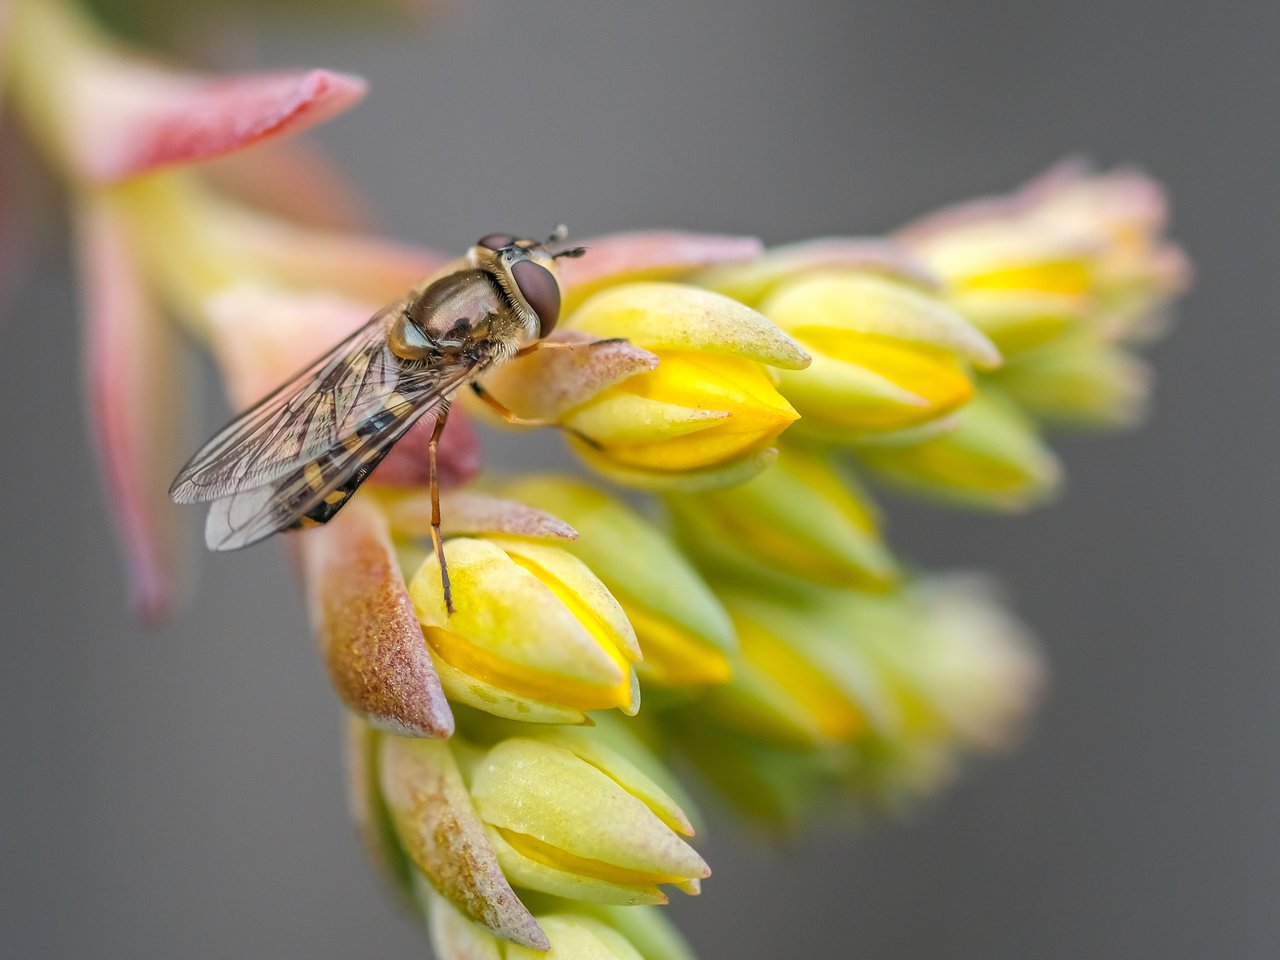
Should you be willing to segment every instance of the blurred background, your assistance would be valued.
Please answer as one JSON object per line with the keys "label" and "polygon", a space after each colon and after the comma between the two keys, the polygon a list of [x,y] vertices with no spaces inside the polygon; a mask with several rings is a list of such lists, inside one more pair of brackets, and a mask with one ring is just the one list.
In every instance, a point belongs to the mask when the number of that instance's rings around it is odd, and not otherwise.
{"label": "blurred background", "polygon": [[[684,930],[705,958],[845,957],[1128,958],[1264,957],[1280,955],[1280,771],[1279,514],[1280,446],[1275,443],[1280,327],[1273,318],[1280,147],[1274,67],[1280,5],[1254,2],[854,3],[835,0],[513,4],[476,0],[420,31],[285,17],[225,32],[222,66],[324,65],[365,74],[373,84],[366,104],[317,132],[364,188],[391,235],[454,250],[495,229],[537,234],[564,220],[580,235],[643,225],[754,233],[773,243],[819,235],[879,232],[941,203],[1013,186],[1065,154],[1085,150],[1106,164],[1139,161],[1171,189],[1175,232],[1197,264],[1198,281],[1173,336],[1154,353],[1159,380],[1154,418],[1139,434],[1061,442],[1070,480],[1064,500],[1024,518],[966,515],[893,500],[891,537],[907,556],[931,567],[978,566],[998,572],[1041,637],[1054,671],[1050,694],[1028,739],[1014,755],[971,767],[956,788],[892,825],[830,825],[791,844],[764,843],[714,808],[700,848],[716,871],[701,898],[672,904]],[[168,629],[147,633],[134,626],[79,407],[75,290],[67,262],[46,256],[26,275],[13,320],[0,333],[0,530],[0,725],[0,955],[62,958],[427,956],[425,937],[393,909],[365,864],[344,811],[337,704],[315,654],[290,570],[275,546],[205,559],[198,594]],[[493,452],[497,464],[543,467],[568,461],[556,437],[512,438]]]}

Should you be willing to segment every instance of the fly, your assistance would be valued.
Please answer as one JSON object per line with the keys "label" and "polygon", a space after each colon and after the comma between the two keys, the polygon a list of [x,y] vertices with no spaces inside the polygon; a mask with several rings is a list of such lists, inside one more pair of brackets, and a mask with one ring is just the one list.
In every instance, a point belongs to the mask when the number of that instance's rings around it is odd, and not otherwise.
{"label": "fly", "polygon": [[278,532],[324,524],[339,511],[390,450],[424,414],[436,414],[428,449],[432,514],[431,533],[449,612],[454,612],[440,529],[437,452],[453,392],[466,384],[508,420],[521,422],[475,382],[487,369],[541,347],[558,320],[562,295],[556,260],[583,255],[584,247],[551,251],[567,234],[562,226],[544,242],[491,233],[472,246],[456,269],[422,286],[375,314],[367,323],[217,433],[182,468],[169,490],[175,503],[210,502],[204,539],[211,550],[224,551],[250,546]]}

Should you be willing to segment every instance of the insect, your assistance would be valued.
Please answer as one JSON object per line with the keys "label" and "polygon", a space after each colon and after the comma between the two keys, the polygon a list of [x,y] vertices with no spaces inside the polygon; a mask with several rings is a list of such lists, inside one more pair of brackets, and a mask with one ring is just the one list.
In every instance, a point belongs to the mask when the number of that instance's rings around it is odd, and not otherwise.
{"label": "insect", "polygon": [[333,518],[391,449],[422,416],[434,411],[436,418],[428,449],[432,512],[431,538],[440,566],[447,608],[454,611],[441,539],[436,454],[453,392],[466,383],[510,422],[523,422],[488,394],[476,380],[488,368],[541,347],[558,320],[561,298],[557,259],[583,255],[585,248],[551,249],[565,240],[566,230],[561,226],[544,242],[488,234],[471,247],[457,269],[411,290],[405,297],[379,311],[367,323],[213,436],[179,472],[169,492],[175,503],[210,502],[205,535],[209,549],[222,552],[252,545],[278,532],[323,524]]}

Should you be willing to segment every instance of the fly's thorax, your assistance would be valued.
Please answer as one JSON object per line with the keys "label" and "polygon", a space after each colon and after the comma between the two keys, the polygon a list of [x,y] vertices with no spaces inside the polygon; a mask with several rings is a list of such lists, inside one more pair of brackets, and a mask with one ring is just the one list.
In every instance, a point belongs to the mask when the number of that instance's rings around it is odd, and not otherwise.
{"label": "fly's thorax", "polygon": [[515,312],[505,291],[489,272],[478,268],[465,267],[440,277],[409,299],[392,325],[387,339],[391,348],[398,356],[408,360],[434,360],[443,355],[472,352],[490,342],[501,343],[518,341],[524,330],[524,320]]}
{"label": "fly's thorax", "polygon": [[517,349],[549,335],[558,321],[562,293],[555,258],[542,243],[491,233],[470,249],[460,267],[442,276],[411,296],[389,332],[389,345],[398,356],[410,360],[431,360],[447,353],[483,353],[494,359],[514,353]]}

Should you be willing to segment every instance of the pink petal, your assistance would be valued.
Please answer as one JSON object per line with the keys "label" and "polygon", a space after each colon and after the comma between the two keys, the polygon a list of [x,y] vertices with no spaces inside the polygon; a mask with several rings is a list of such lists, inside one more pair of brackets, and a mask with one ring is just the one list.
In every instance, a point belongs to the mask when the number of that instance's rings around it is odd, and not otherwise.
{"label": "pink petal", "polygon": [[[441,487],[446,489],[466,484],[478,475],[482,466],[481,448],[471,419],[458,405],[453,405],[438,451],[438,463]],[[429,441],[435,425],[435,417],[427,414],[401,439],[371,477],[369,481],[391,486],[426,486],[429,482]]]}
{"label": "pink petal", "polygon": [[1086,156],[1066,156],[1016,189],[1015,194],[1025,208],[1032,207],[1096,176],[1096,166]]}
{"label": "pink petal", "polygon": [[607,235],[580,241],[588,252],[582,258],[561,261],[561,274],[570,300],[578,301],[601,286],[626,280],[668,278],[713,265],[749,260],[759,255],[764,247],[756,237],[704,234],[675,231],[639,231]]}
{"label": "pink petal", "polygon": [[453,733],[453,719],[431,659],[400,569],[384,515],[370,501],[357,497],[327,524],[298,536],[313,626],[333,683],[344,704],[382,729],[413,736],[444,738]]}
{"label": "pink petal", "polygon": [[174,383],[181,358],[175,332],[157,315],[141,286],[126,227],[108,200],[97,199],[83,204],[77,237],[85,314],[85,358],[89,415],[126,556],[135,610],[149,624],[163,619],[175,602],[181,553],[176,544],[176,511],[168,501],[167,489],[176,460],[170,451],[174,449],[182,395]]}
{"label": "pink petal", "polygon": [[988,197],[982,197],[954,204],[924,215],[899,228],[891,234],[891,240],[913,247],[926,243],[935,237],[958,228],[966,228],[987,222],[1007,220],[1023,211],[1023,204],[1012,194]]}
{"label": "pink petal", "polygon": [[290,135],[331,118],[359,101],[367,88],[363,78],[321,70],[208,78],[185,75],[142,64],[97,64],[84,67],[74,88],[78,121],[75,128],[78,165],[91,180],[112,181],[175,165],[201,162],[276,136]]}
{"label": "pink petal", "polygon": [[537,350],[501,365],[486,375],[484,383],[490,391],[519,416],[531,419],[555,419],[590,399],[603,390],[638,373],[653,370],[658,364],[657,356],[627,341],[606,342],[595,347],[596,337],[581,331],[558,330],[552,339],[556,342],[581,344],[574,349],[554,348]]}

